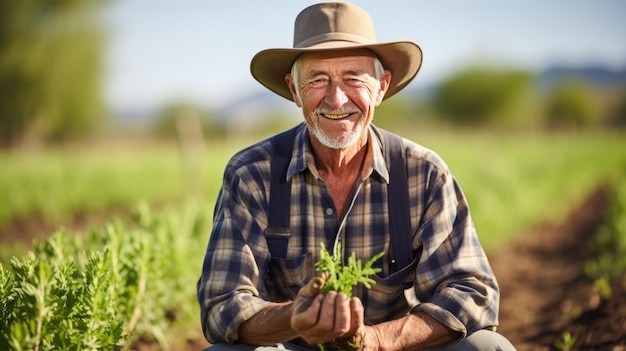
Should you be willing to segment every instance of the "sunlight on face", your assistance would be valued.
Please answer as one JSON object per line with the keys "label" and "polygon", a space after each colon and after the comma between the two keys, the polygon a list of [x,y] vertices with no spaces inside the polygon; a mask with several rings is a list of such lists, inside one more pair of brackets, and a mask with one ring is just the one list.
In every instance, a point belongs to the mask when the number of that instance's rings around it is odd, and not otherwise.
{"label": "sunlight on face", "polygon": [[312,135],[319,140],[321,144],[329,148],[340,150],[346,149],[353,145],[355,145],[362,135],[366,124],[364,119],[360,119],[361,123],[357,123],[353,129],[340,136],[334,136],[326,133],[320,128],[319,124],[315,121],[311,124],[309,124],[309,130]]}
{"label": "sunlight on face", "polygon": [[374,115],[374,109],[380,101],[381,84],[378,79],[384,72],[381,63],[367,50],[352,50],[340,52],[304,54],[298,58],[292,70],[293,81],[302,110],[310,132],[322,145],[334,149],[345,149],[356,144],[360,139],[367,137],[365,132]]}

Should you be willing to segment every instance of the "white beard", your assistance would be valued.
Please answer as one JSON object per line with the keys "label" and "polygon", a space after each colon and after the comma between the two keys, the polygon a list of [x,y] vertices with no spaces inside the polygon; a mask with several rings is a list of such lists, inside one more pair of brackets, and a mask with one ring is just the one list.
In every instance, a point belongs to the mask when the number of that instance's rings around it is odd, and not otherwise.
{"label": "white beard", "polygon": [[349,134],[345,137],[340,137],[334,138],[329,136],[322,132],[316,123],[312,128],[311,132],[318,140],[322,144],[327,147],[334,149],[341,150],[346,149],[351,146],[355,144],[360,138],[362,134],[364,125],[362,123],[358,123],[355,129],[349,132]]}

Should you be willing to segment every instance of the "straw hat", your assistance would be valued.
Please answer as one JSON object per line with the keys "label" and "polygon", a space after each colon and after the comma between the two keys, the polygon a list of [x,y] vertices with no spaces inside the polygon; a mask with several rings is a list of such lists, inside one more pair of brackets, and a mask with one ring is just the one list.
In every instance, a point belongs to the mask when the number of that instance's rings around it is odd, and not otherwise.
{"label": "straw hat", "polygon": [[295,21],[293,48],[280,48],[263,50],[255,55],[251,62],[251,72],[254,78],[270,90],[287,99],[294,100],[285,80],[285,75],[291,71],[292,64],[301,53],[320,51],[329,51],[341,49],[350,49],[367,48],[374,52],[380,60],[384,68],[391,71],[392,77],[391,84],[384,98],[388,98],[403,89],[415,76],[420,68],[422,60],[422,52],[420,47],[412,41],[377,42],[372,19],[364,10],[350,3],[338,2],[330,2],[313,5],[304,9],[297,17]]}

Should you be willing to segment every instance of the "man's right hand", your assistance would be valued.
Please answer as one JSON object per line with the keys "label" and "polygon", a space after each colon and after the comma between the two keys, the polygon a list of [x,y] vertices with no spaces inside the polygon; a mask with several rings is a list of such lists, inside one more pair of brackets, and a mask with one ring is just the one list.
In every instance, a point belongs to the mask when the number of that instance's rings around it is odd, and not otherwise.
{"label": "man's right hand", "polygon": [[323,282],[315,278],[300,290],[294,302],[291,320],[291,327],[309,344],[320,344],[353,334],[363,324],[363,309],[362,304],[358,298],[349,299],[345,294],[332,291],[325,294],[320,293],[323,287]]}
{"label": "man's right hand", "polygon": [[310,307],[314,300],[320,293],[322,291],[326,281],[324,276],[319,277],[315,277],[309,281],[306,285],[299,290],[293,306],[294,314],[300,313],[306,310]]}

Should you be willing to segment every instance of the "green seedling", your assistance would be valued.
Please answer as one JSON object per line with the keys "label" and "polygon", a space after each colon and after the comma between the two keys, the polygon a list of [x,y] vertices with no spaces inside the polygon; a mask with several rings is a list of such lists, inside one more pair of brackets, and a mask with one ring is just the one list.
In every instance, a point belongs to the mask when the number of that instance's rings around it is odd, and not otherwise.
{"label": "green seedling", "polygon": [[567,331],[562,334],[561,338],[555,341],[554,344],[557,349],[563,351],[568,351],[572,350],[573,347],[577,340],[577,337],[572,335]]}
{"label": "green seedling", "polygon": [[[347,265],[342,265],[341,252],[341,244],[337,244],[337,249],[334,255],[329,253],[326,249],[325,245],[321,242],[320,255],[320,259],[315,265],[316,271],[321,273],[325,278],[324,285],[321,292],[326,293],[330,291],[342,292],[351,298],[353,289],[358,283],[362,283],[368,290],[376,282],[368,276],[381,271],[381,269],[372,267],[373,264],[384,255],[383,251],[370,259],[363,268],[361,260],[357,260],[354,251],[348,259]],[[350,344],[355,350],[360,348],[360,345],[351,343]],[[319,351],[325,351],[323,344],[318,344]]]}
{"label": "green seedling", "polygon": [[322,242],[320,252],[320,259],[315,265],[316,271],[326,275],[326,279],[322,294],[331,291],[341,292],[352,298],[352,293],[353,289],[358,283],[362,283],[368,290],[376,282],[368,276],[381,271],[381,269],[372,267],[373,264],[384,255],[384,251],[372,257],[363,267],[361,260],[357,260],[354,251],[349,258],[346,265],[343,265],[341,257],[341,245],[337,245],[337,251],[334,255],[329,253],[326,249]]}

